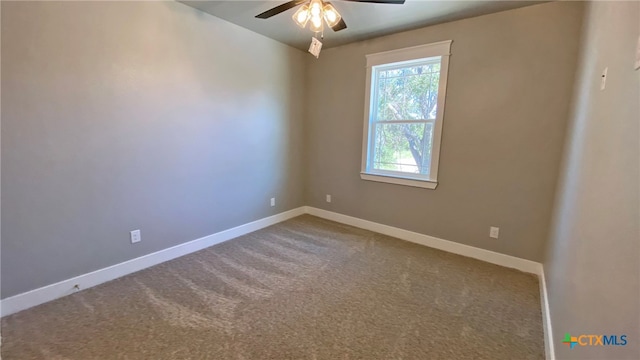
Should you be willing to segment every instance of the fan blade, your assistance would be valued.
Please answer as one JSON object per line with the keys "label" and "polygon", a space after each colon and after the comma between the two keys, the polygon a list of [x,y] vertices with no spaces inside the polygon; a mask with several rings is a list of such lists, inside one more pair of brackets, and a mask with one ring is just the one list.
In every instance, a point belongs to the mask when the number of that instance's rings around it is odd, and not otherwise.
{"label": "fan blade", "polygon": [[405,0],[341,0],[344,1],[355,2],[370,3],[389,4],[404,4],[405,2]]}
{"label": "fan blade", "polygon": [[256,18],[265,19],[269,18],[273,16],[295,7],[309,0],[293,0],[270,9],[260,14],[255,16]]}
{"label": "fan blade", "polygon": [[343,19],[341,19],[337,24],[332,27],[332,30],[336,32],[347,28],[347,26]]}

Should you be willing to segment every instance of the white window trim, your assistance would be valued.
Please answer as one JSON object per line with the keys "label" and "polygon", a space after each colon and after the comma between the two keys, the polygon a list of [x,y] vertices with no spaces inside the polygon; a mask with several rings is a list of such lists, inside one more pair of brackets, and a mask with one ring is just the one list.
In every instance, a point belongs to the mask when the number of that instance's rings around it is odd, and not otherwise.
{"label": "white window trim", "polygon": [[[445,110],[445,104],[451,40],[395,50],[366,55],[367,62],[366,69],[365,101],[361,172],[360,173],[361,179],[431,189],[435,189],[437,185],[437,180],[442,129]],[[369,144],[370,136],[369,132],[371,105],[370,101],[372,93],[371,80],[373,66],[432,57],[441,56],[440,73],[437,108],[433,138],[431,165],[429,179],[412,177],[411,174],[404,174],[400,173],[396,176],[386,171],[380,174],[373,171],[367,171],[367,163],[370,151]]]}

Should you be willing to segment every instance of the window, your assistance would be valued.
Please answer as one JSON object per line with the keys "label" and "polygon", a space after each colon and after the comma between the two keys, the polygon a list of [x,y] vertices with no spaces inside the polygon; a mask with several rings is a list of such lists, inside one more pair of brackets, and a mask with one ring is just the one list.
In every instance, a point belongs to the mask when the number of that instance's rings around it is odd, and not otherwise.
{"label": "window", "polygon": [[438,163],[443,119],[449,55],[451,40],[437,43],[380,53],[367,55],[367,75],[362,169],[361,174],[362,179],[435,189],[437,182]]}

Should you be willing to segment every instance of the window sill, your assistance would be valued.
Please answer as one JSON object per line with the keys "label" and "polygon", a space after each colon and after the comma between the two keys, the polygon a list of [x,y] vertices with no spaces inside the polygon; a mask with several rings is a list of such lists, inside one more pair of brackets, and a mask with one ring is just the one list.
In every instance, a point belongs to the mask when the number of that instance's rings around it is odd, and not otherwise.
{"label": "window sill", "polygon": [[382,182],[400,185],[416,187],[431,189],[435,189],[437,186],[437,182],[428,180],[418,179],[407,177],[401,177],[388,175],[376,174],[361,172],[360,175],[361,179],[371,181]]}

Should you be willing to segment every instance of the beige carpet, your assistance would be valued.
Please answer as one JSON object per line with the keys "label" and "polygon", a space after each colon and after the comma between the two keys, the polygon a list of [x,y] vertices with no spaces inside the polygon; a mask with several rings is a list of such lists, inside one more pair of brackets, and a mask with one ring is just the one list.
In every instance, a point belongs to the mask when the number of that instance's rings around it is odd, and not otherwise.
{"label": "beige carpet", "polygon": [[2,319],[2,359],[405,359],[543,359],[544,350],[538,282],[534,276],[305,215],[236,239]]}

